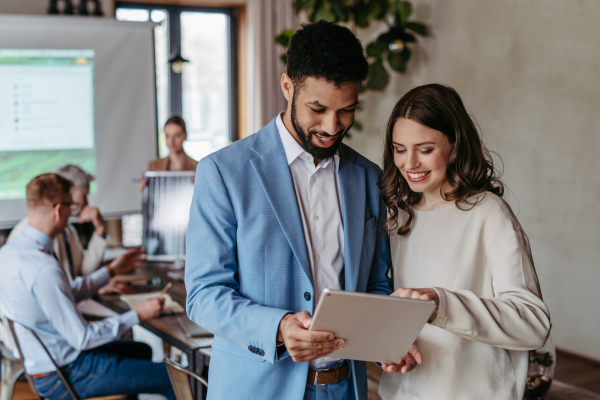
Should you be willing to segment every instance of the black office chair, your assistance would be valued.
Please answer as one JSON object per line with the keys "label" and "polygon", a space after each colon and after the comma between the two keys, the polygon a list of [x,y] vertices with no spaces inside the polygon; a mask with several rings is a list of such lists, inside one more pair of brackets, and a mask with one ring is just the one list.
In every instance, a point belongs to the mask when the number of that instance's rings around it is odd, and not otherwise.
{"label": "black office chair", "polygon": [[206,387],[208,387],[208,381],[196,374],[188,370],[182,366],[165,357],[164,360],[177,400],[195,400],[192,392],[189,378],[196,380]]}
{"label": "black office chair", "polygon": [[[20,324],[27,331],[36,339],[44,350],[54,366],[59,377],[71,395],[73,400],[84,400],[78,397],[70,382],[62,372],[60,368],[56,363],[47,348],[37,334],[32,330],[24,325]],[[13,320],[6,318],[12,334],[15,345],[19,353],[21,361],[24,366],[25,362],[22,350],[16,334]],[[32,377],[26,372],[25,373],[27,379],[34,394],[36,394],[39,399],[44,399],[37,391]],[[117,395],[115,396],[105,396],[87,399],[88,400],[97,400],[101,399],[105,400],[112,399],[121,399],[127,397],[124,395]]]}

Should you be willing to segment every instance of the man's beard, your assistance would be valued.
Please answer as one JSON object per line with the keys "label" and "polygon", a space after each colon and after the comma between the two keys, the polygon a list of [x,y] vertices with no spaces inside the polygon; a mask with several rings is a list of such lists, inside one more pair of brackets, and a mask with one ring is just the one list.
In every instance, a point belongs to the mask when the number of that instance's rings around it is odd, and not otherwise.
{"label": "man's beard", "polygon": [[346,130],[343,129],[336,133],[338,137],[333,145],[329,147],[321,147],[312,143],[312,137],[318,133],[323,136],[336,136],[323,132],[310,131],[307,133],[301,128],[296,115],[296,98],[295,93],[292,100],[291,121],[292,125],[305,150],[316,159],[323,160],[335,155],[344,137],[345,133],[349,131],[353,124],[354,120]]}

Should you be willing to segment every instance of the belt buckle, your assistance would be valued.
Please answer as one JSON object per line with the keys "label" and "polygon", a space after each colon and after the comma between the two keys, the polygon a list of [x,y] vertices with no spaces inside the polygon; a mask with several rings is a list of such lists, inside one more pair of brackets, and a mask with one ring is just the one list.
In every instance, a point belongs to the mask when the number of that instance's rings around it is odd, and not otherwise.
{"label": "belt buckle", "polygon": [[317,370],[315,370],[315,375],[313,384],[316,386],[321,386],[326,384],[318,384],[319,371]]}
{"label": "belt buckle", "polygon": [[319,373],[322,372],[328,372],[335,368],[328,368],[326,369],[318,370],[314,370],[315,372],[315,376],[313,384],[316,386],[323,386],[327,384],[325,383],[320,384],[316,383],[318,382]]}

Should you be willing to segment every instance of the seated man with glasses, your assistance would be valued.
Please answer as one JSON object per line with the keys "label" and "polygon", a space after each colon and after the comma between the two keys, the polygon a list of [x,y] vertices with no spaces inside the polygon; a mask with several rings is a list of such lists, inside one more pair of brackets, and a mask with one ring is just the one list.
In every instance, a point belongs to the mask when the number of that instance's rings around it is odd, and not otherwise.
{"label": "seated man with glasses", "polygon": [[115,341],[135,324],[159,315],[164,302],[163,297],[143,301],[137,309],[99,321],[87,322],[76,308],[76,303],[96,295],[99,289],[107,284],[111,276],[130,272],[137,267],[137,263],[117,263],[101,268],[85,277],[78,277],[69,282],[65,271],[59,264],[53,246],[53,239],[64,231],[75,204],[71,196],[72,182],[56,174],[43,174],[33,179],[26,187],[28,222],[21,235],[0,249],[0,313],[15,321],[16,333],[23,351],[26,371],[32,376],[39,395],[45,398],[65,398],[69,393],[58,376],[52,363],[41,349],[37,341],[23,326],[30,328],[37,334],[81,398],[126,394],[153,393],[165,395],[169,400],[176,399],[164,364],[142,359],[133,350],[135,342]]}
{"label": "seated man with glasses", "polygon": [[[77,217],[80,224],[89,221],[93,224],[94,232],[85,251],[76,229],[72,224],[67,224],[64,230],[55,237],[53,243],[53,249],[56,254],[59,263],[64,269],[70,282],[78,276],[86,276],[95,271],[100,267],[107,244],[105,223],[99,209],[88,204],[87,196],[94,177],[75,165],[67,165],[60,168],[56,173],[72,182],[74,186],[72,192],[71,216]],[[117,293],[122,294],[129,294],[134,292],[130,286],[122,282],[110,281],[108,285],[100,289],[99,294]],[[131,250],[112,261],[113,265],[139,262],[141,250]],[[27,216],[15,226],[8,237],[8,242],[12,241],[21,234],[28,223]]]}

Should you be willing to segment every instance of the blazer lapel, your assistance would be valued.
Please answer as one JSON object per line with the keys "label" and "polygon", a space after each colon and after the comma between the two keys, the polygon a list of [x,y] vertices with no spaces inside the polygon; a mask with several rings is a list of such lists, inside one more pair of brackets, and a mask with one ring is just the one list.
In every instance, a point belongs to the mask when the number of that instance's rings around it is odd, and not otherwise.
{"label": "blazer lapel", "polygon": [[344,253],[345,261],[345,290],[350,291],[355,291],[357,286],[364,231],[364,224],[366,200],[366,172],[364,168],[354,163],[355,156],[342,145],[339,151],[340,157],[340,161],[338,173],[340,184],[342,203],[342,215],[344,226],[344,241],[345,249]]}
{"label": "blazer lapel", "polygon": [[307,247],[305,242],[304,233],[292,179],[283,146],[274,120],[257,133],[251,149],[261,156],[259,158],[255,158],[250,161],[262,185],[271,206],[297,260],[312,284],[312,275],[307,253]]}

